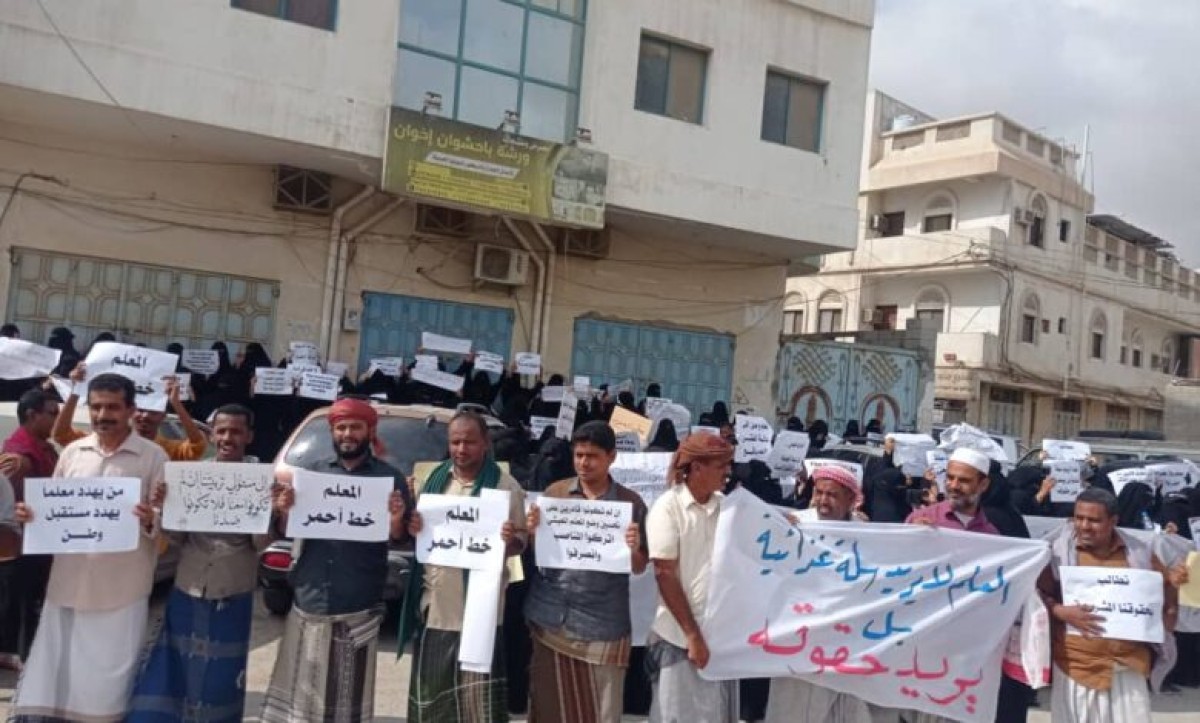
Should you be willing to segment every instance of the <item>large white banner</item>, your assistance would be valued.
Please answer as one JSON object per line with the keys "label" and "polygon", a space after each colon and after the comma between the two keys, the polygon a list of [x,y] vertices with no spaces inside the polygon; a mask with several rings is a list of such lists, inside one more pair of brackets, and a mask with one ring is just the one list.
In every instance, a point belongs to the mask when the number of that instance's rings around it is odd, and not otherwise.
{"label": "large white banner", "polygon": [[35,518],[23,528],[23,554],[64,554],[120,552],[136,549],[139,541],[139,522],[132,512],[141,499],[141,481],[136,478],[31,478],[26,481],[26,501]]}
{"label": "large white banner", "polygon": [[93,346],[86,359],[86,381],[89,382],[102,373],[115,373],[134,381],[137,396],[136,403],[138,408],[153,411],[166,411],[167,401],[165,378],[174,376],[179,359],[177,355],[146,348],[112,342],[100,342]]}
{"label": "large white banner", "polygon": [[298,469],[294,473],[295,504],[289,513],[286,533],[288,537],[308,539],[327,539],[368,542],[383,542],[389,538],[389,500],[393,487],[393,478],[325,474]]}
{"label": "large white banner", "polygon": [[274,478],[273,465],[229,462],[168,462],[165,466],[167,494],[163,504],[162,521],[165,529],[198,532],[266,534],[272,515],[271,488]]}
{"label": "large white banner", "polygon": [[653,506],[655,500],[667,490],[666,479],[672,453],[666,452],[643,453],[639,452],[619,452],[608,473],[614,480],[640,495],[647,507]]}
{"label": "large white banner", "polygon": [[702,629],[712,657],[701,675],[710,680],[794,676],[886,707],[918,710],[962,721],[989,723],[994,719],[1002,659],[1012,627],[1050,555],[1047,543],[911,525],[814,522],[792,525],[783,514],[740,489],[723,500],[714,547],[709,591]]}
{"label": "large white banner", "polygon": [[12,380],[48,376],[58,364],[62,351],[42,346],[23,340],[0,337],[0,379]]}
{"label": "large white banner", "polygon": [[605,501],[540,497],[537,504],[540,510],[540,528],[535,535],[535,549],[538,566],[544,568],[586,570],[619,573],[631,573],[631,551],[625,541],[625,533],[632,521],[632,505],[627,502],[609,502]]}

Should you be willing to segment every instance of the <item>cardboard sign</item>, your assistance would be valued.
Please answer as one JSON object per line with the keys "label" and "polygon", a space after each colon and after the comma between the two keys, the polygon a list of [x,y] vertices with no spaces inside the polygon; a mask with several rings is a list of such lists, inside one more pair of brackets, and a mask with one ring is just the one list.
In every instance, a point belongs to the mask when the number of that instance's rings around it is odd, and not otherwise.
{"label": "cardboard sign", "polygon": [[626,432],[636,434],[638,439],[640,448],[644,448],[647,444],[652,424],[651,420],[623,407],[618,406],[613,408],[609,422],[610,426],[618,436]]}

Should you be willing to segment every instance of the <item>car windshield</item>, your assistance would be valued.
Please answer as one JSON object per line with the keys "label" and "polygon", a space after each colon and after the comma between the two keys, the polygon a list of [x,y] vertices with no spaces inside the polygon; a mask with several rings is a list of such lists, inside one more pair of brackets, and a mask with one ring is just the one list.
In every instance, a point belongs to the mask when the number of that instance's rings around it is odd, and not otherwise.
{"label": "car windshield", "polygon": [[[405,475],[412,475],[414,463],[426,461],[442,461],[448,456],[447,425],[432,418],[426,419],[382,416],[379,420],[378,434],[384,447],[383,460],[399,470]],[[333,454],[331,432],[326,416],[311,417],[297,434],[282,460],[293,467],[308,468]]]}

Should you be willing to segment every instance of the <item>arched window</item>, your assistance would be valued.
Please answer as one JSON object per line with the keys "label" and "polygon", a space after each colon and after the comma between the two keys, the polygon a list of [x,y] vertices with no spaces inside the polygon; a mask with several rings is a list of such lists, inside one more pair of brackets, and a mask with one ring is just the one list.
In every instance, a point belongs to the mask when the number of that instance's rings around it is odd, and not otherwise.
{"label": "arched window", "polygon": [[1033,218],[1027,226],[1027,239],[1029,244],[1044,249],[1045,241],[1045,231],[1049,212],[1047,203],[1044,197],[1039,194],[1034,196],[1030,204],[1030,208]]}
{"label": "arched window", "polygon": [[1107,322],[1105,314],[1100,309],[1093,312],[1090,328],[1091,338],[1091,359],[1104,360],[1106,356]]}
{"label": "arched window", "polygon": [[949,231],[954,227],[954,203],[953,198],[943,193],[934,196],[926,205],[923,216],[922,233]]}
{"label": "arched window", "polygon": [[1040,301],[1035,293],[1031,292],[1025,296],[1022,306],[1022,312],[1020,330],[1020,338],[1021,342],[1037,345],[1038,339],[1038,328],[1040,317]]}
{"label": "arched window", "polygon": [[939,333],[945,331],[945,322],[947,307],[948,306],[945,294],[939,288],[927,288],[919,293],[914,304],[914,316],[924,326],[936,329]]}
{"label": "arched window", "polygon": [[841,331],[843,327],[844,302],[841,296],[835,292],[828,292],[820,298],[818,305],[818,333],[831,333]]}
{"label": "arched window", "polygon": [[1141,368],[1143,365],[1143,359],[1144,347],[1142,335],[1139,330],[1134,330],[1130,336],[1131,358],[1131,365],[1136,368]]}
{"label": "arched window", "polygon": [[802,293],[796,292],[789,292],[786,296],[783,317],[783,333],[788,335],[805,333],[805,311],[806,301]]}

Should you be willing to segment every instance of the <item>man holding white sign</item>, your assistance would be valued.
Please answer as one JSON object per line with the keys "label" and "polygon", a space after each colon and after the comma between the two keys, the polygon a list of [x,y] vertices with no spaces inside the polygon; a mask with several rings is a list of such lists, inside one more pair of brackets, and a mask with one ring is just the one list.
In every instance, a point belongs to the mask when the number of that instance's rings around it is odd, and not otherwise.
{"label": "man holding white sign", "polygon": [[[1123,721],[1148,721],[1151,717],[1149,680],[1154,656],[1149,643],[1109,638],[1105,628],[1119,623],[1113,616],[1140,615],[1138,605],[1127,611],[1101,604],[1065,604],[1075,593],[1060,584],[1065,567],[1105,568],[1120,578],[1120,570],[1166,572],[1149,544],[1117,527],[1118,514],[1116,497],[1104,490],[1090,486],[1076,497],[1073,525],[1051,543],[1051,564],[1039,578],[1038,589],[1051,616],[1054,670],[1052,701],[1052,720],[1063,723],[1115,723]],[[1163,580],[1162,602],[1146,606],[1147,614],[1159,616],[1167,633],[1173,630],[1178,611],[1176,590]]]}
{"label": "man holding white sign", "polygon": [[[215,463],[167,463],[167,484],[159,487],[154,502],[164,507],[163,526],[176,532],[169,533],[171,544],[181,547],[181,556],[157,641],[135,685],[128,723],[167,723],[197,716],[213,723],[235,723],[242,720],[245,694],[245,678],[259,552],[266,546],[271,518],[271,465],[259,465],[244,452],[253,439],[254,413],[238,404],[218,407],[213,420],[213,435],[217,450]],[[236,534],[219,534],[211,530],[224,527],[247,528]]]}
{"label": "man holding white sign", "polygon": [[[615,433],[604,421],[591,421],[580,426],[571,437],[576,478],[557,482],[546,489],[528,515],[527,526],[535,541],[536,567],[525,609],[533,643],[530,677],[530,719],[533,723],[563,720],[565,711],[571,711],[577,720],[614,723],[621,721],[625,673],[629,665],[632,630],[629,603],[629,573],[642,574],[648,563],[647,544],[641,529],[648,511],[640,495],[612,480],[608,470],[617,456]],[[632,521],[624,525],[612,514],[622,508]]]}
{"label": "man holding white sign", "polygon": [[[58,720],[120,721],[125,715],[148,618],[148,606],[156,560],[157,516],[147,500],[154,485],[162,481],[166,456],[160,447],[133,433],[130,424],[136,408],[134,382],[117,374],[98,374],[88,385],[88,403],[93,433],[65,448],[54,471],[55,480],[65,483],[72,478],[136,478],[140,485],[140,497],[131,510],[138,528],[136,548],[127,552],[55,555],[40,624],[13,703],[9,720],[24,722]],[[26,539],[37,536],[36,529],[54,511],[19,503],[15,518],[25,525]],[[112,497],[114,508],[120,498]]]}
{"label": "man holding white sign", "polygon": [[[387,571],[388,541],[367,542],[325,538],[299,540],[290,578],[295,596],[260,719],[269,723],[291,723],[295,721],[359,721],[372,719],[377,638],[384,614],[383,595]],[[358,399],[342,399],[332,405],[328,416],[334,447],[333,456],[316,462],[308,469],[316,476],[332,475],[355,478],[355,487],[386,487],[390,492],[387,509],[388,531],[383,537],[398,541],[404,538],[406,511],[411,510],[411,497],[401,473],[378,458],[377,413],[371,405]],[[275,492],[276,534],[282,536],[297,505],[296,472],[280,472]],[[347,485],[329,490],[331,499],[358,497],[362,490]],[[375,520],[382,518],[385,510],[379,510]]]}

